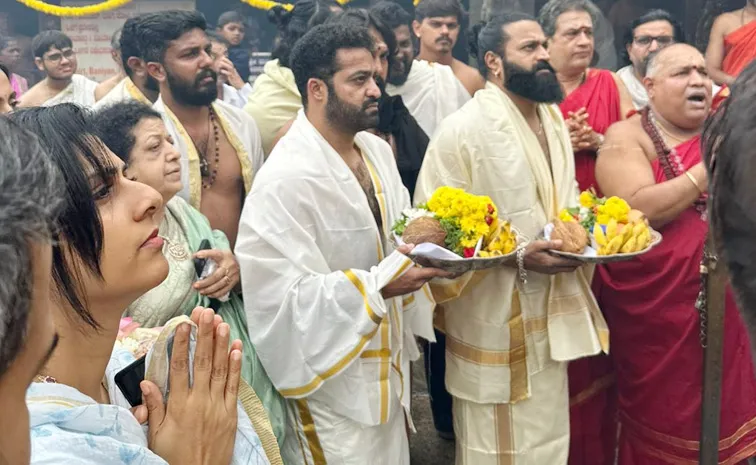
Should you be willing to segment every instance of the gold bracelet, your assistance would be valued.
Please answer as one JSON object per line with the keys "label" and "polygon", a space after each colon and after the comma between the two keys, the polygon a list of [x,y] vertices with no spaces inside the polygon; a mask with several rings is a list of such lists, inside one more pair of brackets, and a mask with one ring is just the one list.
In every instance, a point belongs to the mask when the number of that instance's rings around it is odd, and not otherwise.
{"label": "gold bracelet", "polygon": [[688,171],[685,171],[685,174],[688,178],[693,184],[699,192],[703,194],[704,193],[695,177]]}

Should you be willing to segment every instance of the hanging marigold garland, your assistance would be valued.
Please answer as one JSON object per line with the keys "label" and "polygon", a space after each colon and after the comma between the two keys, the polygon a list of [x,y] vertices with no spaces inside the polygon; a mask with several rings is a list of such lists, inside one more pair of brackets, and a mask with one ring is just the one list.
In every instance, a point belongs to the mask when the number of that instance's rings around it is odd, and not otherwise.
{"label": "hanging marigold garland", "polygon": [[49,15],[63,17],[86,16],[93,15],[119,8],[131,2],[131,0],[108,0],[94,5],[80,6],[65,6],[51,5],[40,0],[16,0],[19,2],[32,9]]}
{"label": "hanging marigold garland", "polygon": [[[17,0],[17,1],[34,10],[50,15],[62,17],[83,16],[93,15],[118,8],[131,2],[131,0],[108,0],[94,5],[82,6],[65,6],[51,5],[40,0]],[[265,10],[269,10],[276,6],[280,6],[290,12],[295,6],[289,3],[281,3],[271,0],[240,0],[241,2],[258,9]],[[344,5],[348,4],[352,0],[336,0],[339,4]],[[415,4],[419,3],[419,0],[414,0]]]}
{"label": "hanging marigold garland", "polygon": [[280,6],[289,11],[290,11],[294,8],[294,4],[283,3],[279,3],[272,0],[240,0],[244,3],[255,8],[267,11],[271,9],[276,6]]}

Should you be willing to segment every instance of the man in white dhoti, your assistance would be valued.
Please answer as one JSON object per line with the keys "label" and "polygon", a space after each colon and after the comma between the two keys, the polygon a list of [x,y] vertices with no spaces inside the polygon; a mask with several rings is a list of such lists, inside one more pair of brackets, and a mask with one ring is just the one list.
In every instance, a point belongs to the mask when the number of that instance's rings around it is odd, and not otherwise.
{"label": "man in white dhoti", "polygon": [[97,110],[111,104],[127,100],[134,100],[151,105],[159,98],[159,84],[147,71],[141,48],[140,29],[140,21],[147,15],[140,15],[127,19],[119,35],[119,55],[125,75],[102,99],[98,100],[94,106]]}
{"label": "man in white dhoti", "polygon": [[579,268],[582,263],[549,254],[549,249],[559,248],[562,243],[536,240],[548,222],[557,217],[559,209],[577,204],[574,159],[568,130],[558,107],[549,103],[561,100],[563,93],[545,50],[546,38],[539,24],[529,15],[514,13],[497,17],[479,31],[477,47],[479,67],[489,82],[464,107],[445,120],[431,141],[419,177],[414,201],[425,202],[437,187],[447,185],[491,196],[502,215],[532,242],[518,251],[516,264],[482,273],[467,274],[455,280],[431,284],[445,325],[447,352],[446,385],[452,396],[458,465],[497,465],[505,462],[517,465],[566,465],[569,445],[567,361],[608,350],[608,330],[590,290],[591,269]]}
{"label": "man in white dhoti", "polygon": [[410,465],[406,424],[409,406],[409,361],[418,356],[413,333],[432,337],[430,312],[433,305],[424,283],[431,278],[448,274],[437,269],[415,267],[401,251],[392,251],[391,226],[410,201],[399,174],[389,144],[364,130],[377,126],[379,90],[375,80],[377,66],[373,42],[368,29],[348,24],[328,24],[312,28],[293,48],[291,63],[304,108],[275,148],[257,177],[245,204],[236,251],[242,273],[242,284],[252,340],[270,378],[289,403],[289,427],[282,453],[286,465],[339,463],[345,465]]}
{"label": "man in white dhoti", "polygon": [[[431,137],[441,120],[458,109],[470,99],[470,94],[458,79],[450,67],[442,64],[413,59],[414,51],[410,31],[411,21],[404,25],[392,25],[399,48],[399,57],[390,71],[386,93],[393,96],[401,96],[407,108],[426,134]],[[390,24],[393,15],[383,8],[372,9],[383,22]]]}
{"label": "man in white dhoti", "polygon": [[94,93],[98,83],[76,73],[77,69],[77,60],[71,39],[60,31],[49,30],[42,32],[33,38],[32,45],[36,65],[39,70],[45,72],[46,77],[21,97],[20,107],[50,106],[62,103],[75,103],[81,106],[90,107],[96,102]]}
{"label": "man in white dhoti", "polygon": [[7,118],[0,118],[0,191],[0,222],[4,231],[0,236],[0,247],[5,253],[0,269],[0,413],[0,463],[26,465],[30,459],[29,414],[25,400],[25,393],[38,371],[47,361],[57,342],[50,309],[50,294],[52,270],[52,232],[62,201],[63,180],[35,137]]}
{"label": "man in white dhoti", "polygon": [[181,156],[181,170],[183,189],[178,194],[207,217],[213,229],[219,229],[225,233],[232,247],[235,243],[244,199],[251,186],[253,177],[263,163],[263,154],[259,132],[253,119],[242,110],[217,100],[217,74],[213,69],[214,61],[211,55],[211,43],[205,31],[207,26],[204,16],[196,11],[178,10],[147,14],[139,22],[139,37],[149,73],[160,84],[160,97],[154,106],[164,117],[167,127]]}

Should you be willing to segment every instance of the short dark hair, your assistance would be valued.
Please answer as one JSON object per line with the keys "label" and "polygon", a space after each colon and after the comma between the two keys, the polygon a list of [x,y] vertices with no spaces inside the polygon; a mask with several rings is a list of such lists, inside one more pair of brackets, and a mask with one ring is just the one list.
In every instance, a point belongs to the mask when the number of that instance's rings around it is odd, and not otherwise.
{"label": "short dark hair", "polygon": [[140,59],[144,59],[142,47],[142,41],[139,36],[139,22],[148,14],[142,14],[130,18],[126,20],[121,30],[120,41],[120,47],[122,66],[127,76],[132,77],[133,73],[128,65],[128,59],[132,57],[136,57]]}
{"label": "short dark hair", "polygon": [[35,136],[8,118],[0,118],[0,175],[0,257],[0,356],[0,376],[2,376],[19,353],[27,337],[28,319],[34,285],[31,243],[51,243],[56,218],[62,202],[63,184],[59,173]]}
{"label": "short dark hair", "polygon": [[296,42],[315,26],[322,24],[334,13],[330,9],[336,7],[341,8],[341,6],[333,0],[300,0],[295,3],[293,10],[289,11],[280,6],[273,7],[268,13],[268,19],[277,26],[278,31],[271,54],[272,59],[278,59],[281,66],[291,67],[290,55]]}
{"label": "short dark hair", "polygon": [[214,30],[207,30],[206,32],[208,37],[211,41],[212,42],[217,42],[222,44],[228,47],[231,47],[231,45],[225,37],[219,33]]}
{"label": "short dark hair", "polygon": [[11,76],[11,73],[8,67],[7,67],[1,63],[0,64],[0,71],[8,77],[9,80]]}
{"label": "short dark hair", "polygon": [[468,41],[471,55],[476,57],[479,71],[485,79],[488,75],[488,69],[485,62],[485,55],[488,51],[499,55],[506,45],[510,38],[504,29],[509,24],[521,21],[530,21],[537,22],[535,18],[529,14],[517,12],[511,12],[496,16],[486,23],[482,22],[475,25],[471,28],[469,39]]}
{"label": "short dark hair", "polygon": [[590,0],[551,0],[540,9],[538,19],[547,37],[553,37],[556,31],[556,26],[559,18],[562,14],[575,11],[588,13],[591,18],[593,28],[597,27],[598,21],[601,16],[601,10]]}
{"label": "short dark hair", "polygon": [[412,20],[412,15],[396,2],[383,0],[376,4],[370,8],[370,12],[374,15],[390,28],[393,30],[401,26],[411,26]]}
{"label": "short dark hair", "polygon": [[[75,104],[67,103],[47,107],[39,107],[23,109],[10,114],[10,118],[39,137],[40,143],[62,175],[61,185],[65,186],[62,208],[58,221],[58,230],[55,236],[56,244],[53,248],[53,280],[60,298],[71,307],[80,321],[95,329],[101,328],[88,309],[87,296],[81,286],[83,270],[75,263],[79,261],[95,276],[102,278],[100,264],[104,239],[102,223],[89,180],[94,176],[97,183],[112,188],[116,176],[120,175],[105,154],[105,145],[94,136],[87,111]],[[72,260],[72,253],[78,260]]]}
{"label": "short dark hair", "polygon": [[171,42],[178,39],[186,33],[194,29],[207,30],[207,23],[203,14],[195,10],[174,10],[147,14],[140,16],[135,26],[136,30],[136,36],[139,41],[143,59],[148,62],[156,62],[163,63],[166,51],[169,47]]}
{"label": "short dark hair", "polygon": [[374,14],[368,10],[364,9],[348,9],[329,18],[325,24],[348,24],[368,28],[373,27],[382,37],[388,49],[388,64],[390,69],[394,61],[397,48],[396,38],[391,28],[384,23]]}
{"label": "short dark hair", "polygon": [[318,25],[308,32],[295,44],[291,55],[292,69],[298,89],[302,98],[303,106],[307,108],[307,83],[311,78],[320,79],[330,84],[334,74],[340,70],[336,57],[338,50],[363,48],[373,52],[374,48],[373,40],[367,28],[353,25],[335,24]]}
{"label": "short dark hair", "polygon": [[756,143],[756,61],[753,61],[741,72],[730,88],[731,94],[707,122],[702,136],[702,149],[704,162],[709,172],[709,206],[711,218],[711,230],[730,274],[730,280],[738,301],[738,306],[750,332],[752,345],[756,345],[756,262],[752,259],[756,253],[756,211],[753,207],[754,189],[753,177],[756,173],[754,150]]}
{"label": "short dark hair", "polygon": [[226,25],[230,23],[239,23],[245,26],[245,18],[242,14],[237,11],[228,11],[221,14],[218,19],[217,24],[217,28],[222,28]]}
{"label": "short dark hair", "polygon": [[17,41],[17,39],[11,36],[6,36],[0,35],[0,51],[1,51],[8,47],[9,44]]}
{"label": "short dark hair", "polygon": [[53,47],[61,50],[65,48],[71,48],[73,44],[69,36],[60,31],[54,30],[49,30],[41,32],[34,37],[32,41],[32,52],[36,58],[41,58]]}
{"label": "short dark hair", "polygon": [[161,115],[150,106],[138,101],[127,100],[109,105],[95,112],[92,119],[93,123],[93,131],[108,148],[125,163],[129,164],[130,154],[134,147],[136,140],[133,130],[143,119],[161,119]]}
{"label": "short dark hair", "polygon": [[626,64],[630,63],[629,55],[627,51],[627,46],[633,44],[635,29],[644,24],[656,21],[666,21],[672,25],[675,43],[686,43],[686,38],[685,33],[681,23],[674,18],[668,11],[661,9],[654,9],[648,11],[632,22],[625,33],[624,40],[624,46],[622,52],[623,58]]}
{"label": "short dark hair", "polygon": [[415,8],[415,18],[418,22],[422,22],[425,18],[454,16],[461,23],[466,16],[466,12],[459,0],[422,0]]}

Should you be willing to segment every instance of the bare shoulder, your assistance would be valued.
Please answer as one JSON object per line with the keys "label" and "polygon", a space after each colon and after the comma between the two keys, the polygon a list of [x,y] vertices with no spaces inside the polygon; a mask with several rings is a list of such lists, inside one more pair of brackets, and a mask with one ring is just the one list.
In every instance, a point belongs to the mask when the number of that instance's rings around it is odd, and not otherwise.
{"label": "bare shoulder", "polygon": [[712,35],[718,35],[725,36],[730,33],[739,28],[741,24],[742,9],[729,12],[726,12],[718,16],[715,20],[712,26]]}
{"label": "bare shoulder", "polygon": [[615,157],[620,157],[624,159],[634,156],[642,156],[647,159],[650,155],[654,153],[653,143],[648,135],[642,126],[640,114],[636,114],[625,120],[617,122],[610,126],[605,135],[605,139],[601,149],[600,157],[608,158]]}
{"label": "bare shoulder", "polygon": [[26,107],[33,107],[41,105],[46,99],[45,97],[47,93],[44,88],[44,81],[43,81],[36,84],[32,87],[24,94],[19,102],[19,107],[23,108]]}
{"label": "bare shoulder", "polygon": [[477,69],[460,61],[455,59],[452,68],[454,73],[471,95],[485,86],[485,81],[484,79]]}
{"label": "bare shoulder", "polygon": [[612,153],[619,152],[630,147],[639,147],[641,138],[644,132],[641,126],[641,120],[639,115],[635,115],[630,118],[615,123],[608,128],[605,134],[605,139],[601,149],[602,153]]}
{"label": "bare shoulder", "polygon": [[618,88],[622,88],[625,87],[624,81],[613,71],[609,71],[609,72]]}

